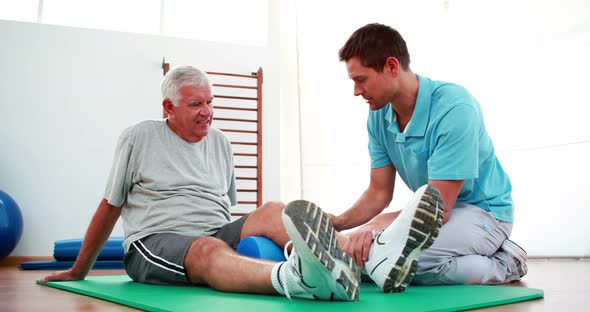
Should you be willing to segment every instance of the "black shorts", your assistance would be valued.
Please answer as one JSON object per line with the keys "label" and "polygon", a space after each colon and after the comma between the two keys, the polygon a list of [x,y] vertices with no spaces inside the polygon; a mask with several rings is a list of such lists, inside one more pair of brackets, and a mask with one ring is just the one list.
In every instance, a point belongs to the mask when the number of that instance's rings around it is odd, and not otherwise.
{"label": "black shorts", "polygon": [[[131,244],[129,250],[124,256],[124,261],[126,272],[134,281],[149,284],[176,285],[190,285],[184,269],[184,259],[193,241],[201,237],[192,237],[169,233],[156,233],[135,241]],[[218,232],[210,236],[222,240],[235,250],[240,241],[241,233],[244,223],[248,216],[246,215],[221,227]]]}

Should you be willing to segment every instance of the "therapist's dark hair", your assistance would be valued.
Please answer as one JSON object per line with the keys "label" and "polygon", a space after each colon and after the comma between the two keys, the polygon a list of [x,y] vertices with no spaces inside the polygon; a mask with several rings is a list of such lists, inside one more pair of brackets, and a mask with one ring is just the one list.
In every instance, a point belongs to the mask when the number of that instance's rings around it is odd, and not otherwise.
{"label": "therapist's dark hair", "polygon": [[408,70],[410,63],[410,56],[405,41],[397,30],[389,26],[376,23],[372,23],[364,26],[355,31],[339,51],[339,60],[346,62],[352,58],[357,57],[363,66],[371,68],[378,72],[382,72],[384,68],[385,62],[389,57],[395,57],[401,65],[404,70]]}

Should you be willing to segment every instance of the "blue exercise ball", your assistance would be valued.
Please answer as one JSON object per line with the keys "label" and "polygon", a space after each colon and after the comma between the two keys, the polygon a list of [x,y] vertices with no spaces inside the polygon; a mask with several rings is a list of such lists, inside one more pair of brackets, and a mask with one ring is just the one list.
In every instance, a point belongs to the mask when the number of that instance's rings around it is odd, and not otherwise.
{"label": "blue exercise ball", "polygon": [[14,249],[21,238],[23,227],[23,218],[19,207],[15,201],[6,193],[0,190],[0,260],[1,260],[8,256]]}

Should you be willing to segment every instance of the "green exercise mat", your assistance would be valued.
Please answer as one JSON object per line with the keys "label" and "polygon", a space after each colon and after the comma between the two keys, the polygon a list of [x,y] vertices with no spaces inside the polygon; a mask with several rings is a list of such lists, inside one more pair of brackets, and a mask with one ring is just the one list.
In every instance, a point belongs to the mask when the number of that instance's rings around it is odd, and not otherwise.
{"label": "green exercise mat", "polygon": [[339,312],[350,311],[385,311],[389,312],[400,311],[456,311],[511,303],[543,297],[543,291],[538,289],[503,286],[465,285],[443,286],[412,286],[402,293],[387,294],[381,293],[376,285],[369,283],[362,284],[359,302],[333,302],[309,300],[295,298],[291,300],[281,296],[240,294],[219,292],[206,287],[149,285],[132,282],[126,274],[116,276],[94,276],[82,281],[50,282],[44,285],[78,293],[149,311],[289,311],[335,311]]}

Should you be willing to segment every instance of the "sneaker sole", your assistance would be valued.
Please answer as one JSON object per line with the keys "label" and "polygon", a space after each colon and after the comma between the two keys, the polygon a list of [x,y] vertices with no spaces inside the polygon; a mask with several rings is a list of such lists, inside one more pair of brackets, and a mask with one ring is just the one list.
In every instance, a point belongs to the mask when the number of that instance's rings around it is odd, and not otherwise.
{"label": "sneaker sole", "polygon": [[[298,243],[298,238],[290,234],[292,240],[295,247],[300,243],[305,245],[309,248],[305,250],[296,249],[300,256],[304,256],[309,251],[328,271],[337,276],[336,281],[343,289],[347,298],[341,299],[352,301],[358,301],[361,274],[359,269],[354,262],[352,258],[342,251],[338,245],[335,231],[332,224],[327,215],[319,207],[312,203],[304,200],[298,200],[290,203],[284,208],[284,215],[288,216],[289,220],[283,219],[288,232],[290,227],[289,222],[291,222],[303,241]],[[341,271],[335,274],[335,269]]]}
{"label": "sneaker sole", "polygon": [[520,278],[524,277],[528,272],[528,267],[526,263],[528,256],[525,250],[517,244],[511,240],[507,239],[501,246],[501,250],[502,249],[510,254],[518,261],[517,266]]}
{"label": "sneaker sole", "polygon": [[443,207],[440,192],[435,187],[428,185],[416,209],[410,228],[408,239],[400,257],[390,272],[388,277],[385,281],[383,288],[384,293],[404,291],[412,281],[417,269],[418,261],[421,251],[430,247],[438,236],[443,217]]}
{"label": "sneaker sole", "polygon": [[525,263],[528,257],[525,250],[514,242],[510,240],[507,240],[502,244],[501,249],[502,249],[509,253],[520,262]]}

